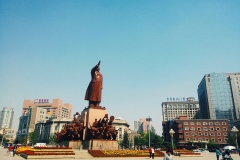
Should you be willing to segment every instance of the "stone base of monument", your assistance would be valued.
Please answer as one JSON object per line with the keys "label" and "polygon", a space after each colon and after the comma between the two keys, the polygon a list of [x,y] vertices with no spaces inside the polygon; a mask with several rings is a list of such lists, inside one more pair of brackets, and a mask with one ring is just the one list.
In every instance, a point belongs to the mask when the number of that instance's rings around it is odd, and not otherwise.
{"label": "stone base of monument", "polygon": [[115,140],[103,140],[95,139],[93,140],[85,140],[82,142],[83,146],[83,149],[87,149],[98,150],[102,149],[105,150],[118,150],[119,144],[118,146],[118,142]]}
{"label": "stone base of monument", "polygon": [[21,152],[20,156],[26,159],[75,159],[75,155],[29,155],[22,153]]}
{"label": "stone base of monument", "polygon": [[82,149],[80,148],[82,144],[82,141],[76,141],[78,140],[74,141],[64,141],[60,143],[57,143],[60,145],[64,145],[66,147],[67,146],[72,148],[73,149]]}

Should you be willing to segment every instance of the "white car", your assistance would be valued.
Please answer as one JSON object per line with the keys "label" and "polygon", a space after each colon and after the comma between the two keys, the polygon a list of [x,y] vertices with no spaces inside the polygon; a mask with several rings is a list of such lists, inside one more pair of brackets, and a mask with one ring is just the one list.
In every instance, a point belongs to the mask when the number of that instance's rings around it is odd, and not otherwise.
{"label": "white car", "polygon": [[202,150],[198,149],[194,149],[193,152],[202,152]]}

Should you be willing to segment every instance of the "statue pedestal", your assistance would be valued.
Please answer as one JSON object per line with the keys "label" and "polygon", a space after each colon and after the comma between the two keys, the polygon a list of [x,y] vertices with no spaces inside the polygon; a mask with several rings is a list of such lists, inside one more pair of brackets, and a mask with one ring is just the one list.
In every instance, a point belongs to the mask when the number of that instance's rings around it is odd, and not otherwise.
{"label": "statue pedestal", "polygon": [[73,149],[80,149],[81,145],[82,145],[82,141],[64,141],[58,144],[61,145],[62,145],[70,147]]}
{"label": "statue pedestal", "polygon": [[[100,108],[102,107],[98,108],[90,107],[91,108],[86,108],[82,111],[81,116],[82,114],[82,119],[84,122],[84,126],[87,126],[85,127],[90,128],[90,125],[92,125],[96,118],[97,120],[98,121],[101,117],[101,119],[106,115],[104,114],[108,114],[108,111],[104,108]],[[83,140],[87,139],[86,138],[87,133],[88,129],[85,129],[83,135]]]}
{"label": "statue pedestal", "polygon": [[92,140],[86,140],[82,142],[83,146],[83,149],[102,150],[100,149],[107,150],[118,150],[119,145],[118,144],[116,140],[104,140],[94,139]]}

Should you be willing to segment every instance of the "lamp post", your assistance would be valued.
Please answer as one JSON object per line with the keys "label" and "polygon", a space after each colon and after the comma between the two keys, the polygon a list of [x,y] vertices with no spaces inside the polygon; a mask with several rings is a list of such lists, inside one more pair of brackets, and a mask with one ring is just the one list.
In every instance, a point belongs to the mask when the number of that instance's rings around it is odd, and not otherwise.
{"label": "lamp post", "polygon": [[130,139],[131,129],[128,129],[128,134],[129,146],[129,150],[130,148]]}
{"label": "lamp post", "polygon": [[172,148],[174,148],[173,145],[173,137],[174,133],[175,133],[173,129],[171,128],[169,132],[170,135],[172,140]]}
{"label": "lamp post", "polygon": [[239,130],[234,126],[233,127],[231,131],[234,133],[235,133],[236,141],[237,149],[238,149],[237,136],[237,134]]}
{"label": "lamp post", "polygon": [[3,134],[2,138],[1,147],[3,144],[3,140],[5,135],[6,125],[5,123],[3,130]]}
{"label": "lamp post", "polygon": [[147,117],[146,120],[147,121],[149,122],[149,128],[148,126],[149,130],[149,149],[150,147],[150,123],[152,121],[152,117],[151,119],[149,115],[148,119]]}

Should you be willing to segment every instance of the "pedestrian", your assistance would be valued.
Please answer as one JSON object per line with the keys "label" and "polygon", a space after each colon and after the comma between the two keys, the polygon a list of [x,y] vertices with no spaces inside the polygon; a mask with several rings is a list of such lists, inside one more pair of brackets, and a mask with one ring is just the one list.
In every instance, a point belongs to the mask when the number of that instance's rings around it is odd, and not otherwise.
{"label": "pedestrian", "polygon": [[240,146],[238,149],[239,157],[240,155]]}
{"label": "pedestrian", "polygon": [[219,160],[219,157],[221,154],[218,148],[216,150],[216,154],[217,160]]}
{"label": "pedestrian", "polygon": [[171,153],[172,153],[170,149],[168,149],[164,155],[164,160],[173,160],[173,157]]}
{"label": "pedestrian", "polygon": [[150,147],[149,150],[149,154],[151,160],[152,157],[152,148]]}
{"label": "pedestrian", "polygon": [[13,148],[13,158],[15,156],[17,148],[18,147],[16,143],[15,146]]}
{"label": "pedestrian", "polygon": [[152,152],[151,150],[152,155],[151,153],[152,159],[154,159],[154,151],[155,153],[153,146],[152,148]]}
{"label": "pedestrian", "polygon": [[221,152],[222,156],[222,160],[224,160],[225,152],[225,150],[222,150],[222,154]]}
{"label": "pedestrian", "polygon": [[7,151],[6,155],[9,155],[13,148],[11,144],[10,144],[7,149]]}

